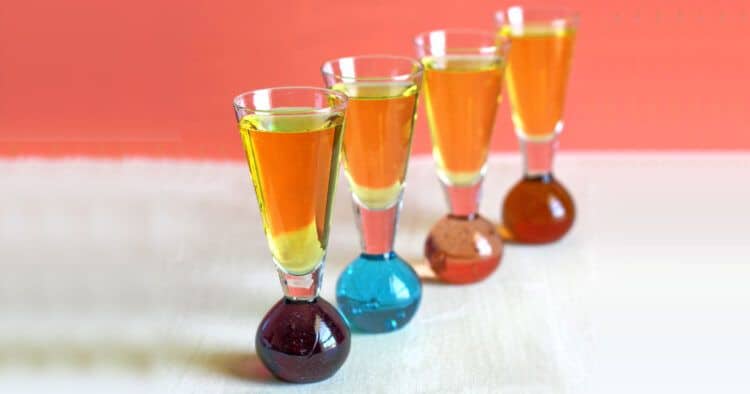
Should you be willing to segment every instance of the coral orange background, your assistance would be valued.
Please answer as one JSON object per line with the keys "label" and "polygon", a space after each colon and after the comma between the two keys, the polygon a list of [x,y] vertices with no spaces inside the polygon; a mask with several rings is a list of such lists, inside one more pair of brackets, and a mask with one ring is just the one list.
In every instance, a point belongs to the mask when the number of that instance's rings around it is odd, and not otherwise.
{"label": "coral orange background", "polygon": [[[0,15],[0,155],[89,156],[124,156],[134,155],[231,159],[243,157],[230,101],[240,91],[280,85],[322,85],[318,70],[321,61],[337,56],[372,53],[414,55],[411,40],[415,33],[440,27],[493,27],[493,12],[508,3],[495,1],[387,0],[338,0],[212,1],[208,0],[107,2],[98,0],[28,1],[5,2]],[[750,79],[747,74],[750,67],[750,5],[745,1],[571,0],[558,3],[581,10],[581,24],[569,88],[563,149],[580,150],[705,150],[750,149]],[[494,150],[516,150],[506,101],[500,109],[493,146]],[[419,154],[430,151],[425,116],[420,116],[413,150]]]}

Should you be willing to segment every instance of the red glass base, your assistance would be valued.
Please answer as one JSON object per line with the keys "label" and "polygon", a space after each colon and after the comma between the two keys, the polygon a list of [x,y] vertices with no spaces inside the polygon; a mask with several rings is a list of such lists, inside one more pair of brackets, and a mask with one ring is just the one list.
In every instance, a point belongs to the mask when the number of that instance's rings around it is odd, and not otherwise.
{"label": "red glass base", "polygon": [[263,363],[273,375],[282,380],[297,383],[306,383],[319,381],[329,378],[342,366],[348,355],[351,345],[349,328],[337,310],[328,302],[319,297],[312,302],[282,299],[268,312],[261,322],[256,335],[256,352]]}
{"label": "red glass base", "polygon": [[506,239],[513,242],[534,244],[547,243],[555,241],[563,237],[572,226],[575,216],[575,207],[571,196],[567,191],[551,174],[532,177],[525,177],[513,187],[506,197],[502,209],[502,228],[501,232]]}
{"label": "red glass base", "polygon": [[447,215],[434,225],[425,243],[425,255],[438,278],[445,282],[457,284],[463,284],[477,282],[486,278],[500,265],[503,249],[503,243],[493,224],[478,215],[467,217]]}

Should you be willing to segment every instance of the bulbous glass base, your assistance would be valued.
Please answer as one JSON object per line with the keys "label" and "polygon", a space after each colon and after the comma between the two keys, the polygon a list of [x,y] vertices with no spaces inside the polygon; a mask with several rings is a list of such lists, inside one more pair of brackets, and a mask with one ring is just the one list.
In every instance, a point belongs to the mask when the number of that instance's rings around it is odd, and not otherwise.
{"label": "bulbous glass base", "polygon": [[477,282],[486,278],[499,266],[503,250],[503,243],[493,224],[476,214],[470,217],[447,215],[435,224],[431,230],[425,243],[425,254],[433,271],[443,281],[450,283],[461,284]]}
{"label": "bulbous glass base", "polygon": [[536,244],[553,242],[564,236],[572,226],[575,216],[575,207],[572,198],[566,189],[549,174],[539,176],[525,177],[513,187],[506,197],[502,209],[503,233],[511,241],[522,243]]}
{"label": "bulbous glass base", "polygon": [[263,318],[257,331],[255,346],[260,359],[273,375],[282,380],[295,383],[304,383],[320,381],[329,378],[342,366],[349,353],[351,343],[349,329],[342,317],[332,305],[320,297],[310,302],[282,299]]}
{"label": "bulbous glass base", "polygon": [[383,255],[374,255],[362,254],[349,265],[342,273],[337,282],[337,299],[338,307],[353,328],[364,332],[379,333],[397,330],[407,324],[417,311],[421,298],[422,290],[421,281],[411,266],[393,252]]}

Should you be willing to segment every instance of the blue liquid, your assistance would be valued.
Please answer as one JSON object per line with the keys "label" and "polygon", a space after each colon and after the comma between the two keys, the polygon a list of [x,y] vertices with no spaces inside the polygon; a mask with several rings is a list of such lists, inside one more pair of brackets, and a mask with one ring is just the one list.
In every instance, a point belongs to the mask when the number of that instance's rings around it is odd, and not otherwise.
{"label": "blue liquid", "polygon": [[349,265],[340,276],[337,283],[337,301],[339,309],[353,328],[364,332],[379,333],[393,331],[402,327],[408,323],[417,311],[421,298],[422,289],[420,280],[416,273],[403,259],[392,252],[386,255],[372,255],[362,254]]}

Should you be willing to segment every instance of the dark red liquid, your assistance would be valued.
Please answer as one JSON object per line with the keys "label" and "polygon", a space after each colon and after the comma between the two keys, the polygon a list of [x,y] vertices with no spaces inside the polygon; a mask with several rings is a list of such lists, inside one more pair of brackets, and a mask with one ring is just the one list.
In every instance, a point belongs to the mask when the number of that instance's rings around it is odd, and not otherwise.
{"label": "dark red liquid", "polygon": [[525,177],[513,187],[506,197],[502,208],[502,230],[503,236],[510,241],[535,244],[552,242],[558,240],[567,233],[572,226],[575,216],[575,208],[572,198],[565,188],[550,174],[536,177]]}
{"label": "dark red liquid", "polygon": [[499,266],[502,255],[503,247],[502,239],[496,231],[494,225],[480,216],[464,217],[448,215],[434,225],[425,243],[425,254],[433,271],[442,280],[449,283],[461,284],[477,282],[486,278]]}
{"label": "dark red liquid", "polygon": [[304,383],[320,381],[330,377],[342,366],[348,355],[351,343],[349,329],[338,311],[326,301],[319,297],[312,302],[281,300],[266,314],[257,331],[255,347],[258,356],[271,373],[280,379],[291,382]]}

